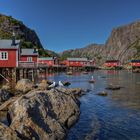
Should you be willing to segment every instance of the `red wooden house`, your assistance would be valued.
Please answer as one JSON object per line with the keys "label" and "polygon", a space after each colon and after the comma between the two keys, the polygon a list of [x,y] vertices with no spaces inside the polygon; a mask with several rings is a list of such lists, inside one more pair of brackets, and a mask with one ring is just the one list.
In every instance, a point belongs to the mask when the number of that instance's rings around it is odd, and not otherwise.
{"label": "red wooden house", "polygon": [[116,67],[120,66],[120,61],[118,60],[107,60],[104,64],[104,66],[109,67]]}
{"label": "red wooden house", "polygon": [[25,62],[33,62],[37,63],[38,53],[39,52],[35,49],[21,49],[20,56],[20,61]]}
{"label": "red wooden house", "polygon": [[83,67],[88,65],[89,64],[89,60],[88,62],[87,58],[67,58],[67,60],[65,60],[65,65],[69,67]]}
{"label": "red wooden house", "polygon": [[54,57],[46,57],[42,58],[38,58],[38,64],[41,64],[49,66],[54,66],[59,65],[59,61],[58,58]]}
{"label": "red wooden house", "polygon": [[140,60],[131,60],[131,66],[134,67],[140,67]]}
{"label": "red wooden house", "polygon": [[20,40],[15,40],[15,38],[11,39],[13,40],[0,40],[0,67],[2,68],[6,67],[4,68],[11,68],[18,67],[19,50],[19,48]]}
{"label": "red wooden house", "polygon": [[19,63],[19,67],[25,67],[25,68],[29,67],[33,67],[37,66],[38,53],[37,49],[20,49],[20,56]]}

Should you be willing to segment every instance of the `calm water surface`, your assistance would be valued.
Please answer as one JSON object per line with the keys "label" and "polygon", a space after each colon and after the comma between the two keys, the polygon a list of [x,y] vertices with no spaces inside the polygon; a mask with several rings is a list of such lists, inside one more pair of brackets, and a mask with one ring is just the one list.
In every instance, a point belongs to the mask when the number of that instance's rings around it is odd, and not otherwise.
{"label": "calm water surface", "polygon": [[[140,74],[136,74],[126,71],[95,71],[94,73],[90,73],[87,75],[80,73],[76,73],[72,76],[68,76],[64,74],[60,74],[48,77],[50,79],[56,81],[62,80],[63,81],[67,81],[71,82],[71,87],[79,87],[92,90],[84,96],[80,97],[81,104],[80,108],[81,110],[81,114],[79,120],[70,130],[67,137],[67,140],[140,140]],[[109,83],[118,84],[124,87],[119,90],[115,91],[107,91],[109,96],[103,97],[95,94],[101,91],[105,91],[105,86],[106,88]],[[93,74],[96,81],[95,84],[88,83],[88,81]]]}

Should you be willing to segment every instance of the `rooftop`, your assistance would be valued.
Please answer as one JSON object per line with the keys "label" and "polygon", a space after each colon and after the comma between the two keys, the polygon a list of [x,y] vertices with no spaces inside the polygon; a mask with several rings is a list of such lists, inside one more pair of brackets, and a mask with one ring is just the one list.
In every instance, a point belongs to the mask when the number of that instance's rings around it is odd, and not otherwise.
{"label": "rooftop", "polygon": [[38,58],[38,60],[54,60],[54,58],[52,57],[45,57],[41,58]]}
{"label": "rooftop", "polygon": [[140,60],[131,60],[131,62],[136,62],[140,63]]}
{"label": "rooftop", "polygon": [[67,60],[72,61],[87,61],[89,59],[85,58],[67,58]]}
{"label": "rooftop", "polygon": [[4,40],[0,39],[0,48],[3,49],[15,49],[19,48],[20,40],[16,40],[15,42],[17,43],[14,45],[12,45],[12,40],[10,40],[2,39]]}
{"label": "rooftop", "polygon": [[39,52],[35,51],[35,49],[21,49],[21,55],[35,55],[35,56],[39,54],[37,53]]}

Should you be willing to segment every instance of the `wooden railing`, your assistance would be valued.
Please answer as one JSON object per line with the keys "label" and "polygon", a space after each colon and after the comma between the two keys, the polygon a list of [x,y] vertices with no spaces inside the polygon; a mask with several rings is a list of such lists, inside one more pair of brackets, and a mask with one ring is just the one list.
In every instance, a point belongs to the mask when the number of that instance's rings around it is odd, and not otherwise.
{"label": "wooden railing", "polygon": [[29,62],[25,61],[27,62],[21,61],[19,61],[19,66],[18,64],[19,68],[36,68],[37,67],[37,63],[33,62]]}
{"label": "wooden railing", "polygon": [[46,64],[38,63],[37,66],[39,68],[47,68],[49,66]]}
{"label": "wooden railing", "polygon": [[[17,67],[22,68],[45,68],[50,67],[46,64],[38,63],[34,62],[20,61],[19,62],[19,66]],[[54,65],[51,67],[61,68],[59,67],[64,68],[69,66],[63,65]],[[89,64],[85,64],[87,65],[80,65],[79,67],[94,67],[96,66]],[[74,66],[73,64],[73,67],[78,67],[77,65]]]}

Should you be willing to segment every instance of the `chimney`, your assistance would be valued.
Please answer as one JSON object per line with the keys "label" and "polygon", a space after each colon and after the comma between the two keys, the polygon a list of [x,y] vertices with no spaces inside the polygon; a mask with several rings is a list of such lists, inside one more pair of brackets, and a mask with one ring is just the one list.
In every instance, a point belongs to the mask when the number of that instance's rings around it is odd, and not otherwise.
{"label": "chimney", "polygon": [[34,48],[34,52],[32,53],[37,53],[38,51],[38,49],[36,48]]}
{"label": "chimney", "polygon": [[10,45],[15,46],[16,44],[15,39],[16,41],[15,37],[15,33],[13,31],[12,40],[12,44]]}

